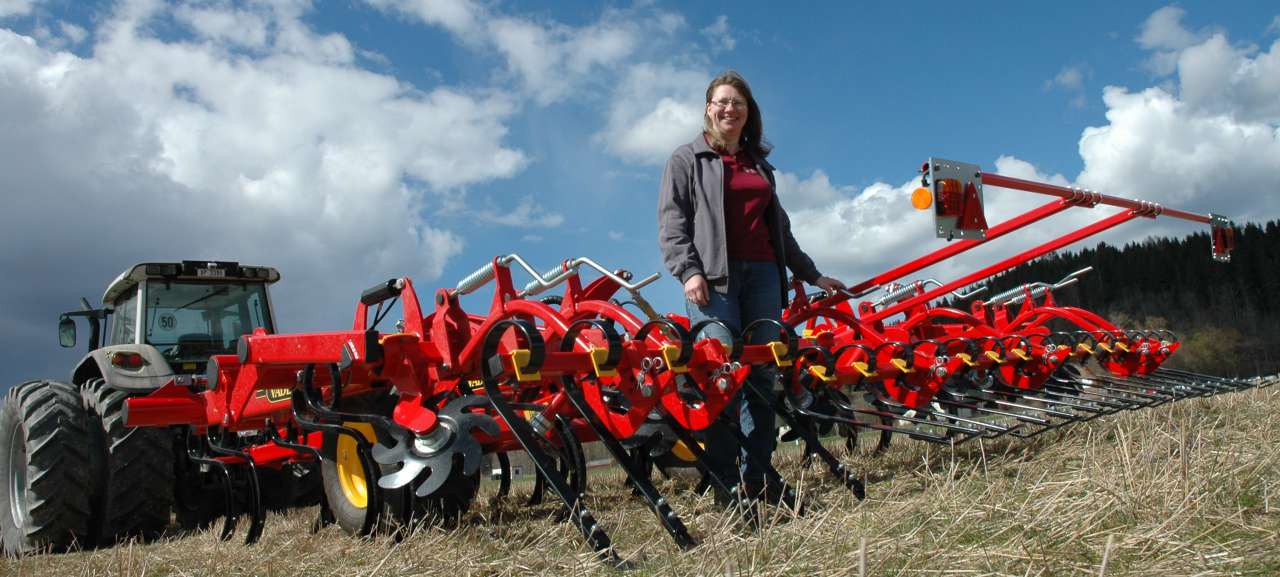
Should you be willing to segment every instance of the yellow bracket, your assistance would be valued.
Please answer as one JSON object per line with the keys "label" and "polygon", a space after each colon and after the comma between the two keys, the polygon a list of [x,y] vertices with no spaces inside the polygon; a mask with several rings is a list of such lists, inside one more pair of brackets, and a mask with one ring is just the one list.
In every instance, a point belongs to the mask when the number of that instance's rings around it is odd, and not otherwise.
{"label": "yellow bracket", "polygon": [[603,348],[593,347],[588,350],[591,358],[593,371],[597,377],[613,377],[618,375],[616,369],[612,369],[602,370],[600,367],[607,359],[609,355],[609,350]]}
{"label": "yellow bracket", "polygon": [[542,379],[539,371],[524,371],[531,359],[531,351],[524,349],[516,349],[509,353],[513,371],[518,381],[523,382],[537,381]]}
{"label": "yellow bracket", "polygon": [[815,334],[814,330],[809,328],[805,328],[802,332],[802,338],[812,338]]}
{"label": "yellow bracket", "polygon": [[869,370],[869,365],[864,362],[853,362],[852,364],[853,368],[863,375],[864,378],[871,378],[877,376],[877,373]]}
{"label": "yellow bracket", "polygon": [[1099,349],[1105,352],[1110,353],[1114,352],[1113,350],[1110,346],[1105,343],[1098,343],[1098,345],[1097,345]]}
{"label": "yellow bracket", "polygon": [[398,340],[407,337],[417,337],[409,333],[389,333],[381,336],[378,341],[380,345],[384,345],[390,340]]}
{"label": "yellow bracket", "polygon": [[903,359],[894,358],[890,360],[890,363],[898,369],[902,373],[913,373],[915,369],[908,365],[907,361]]}
{"label": "yellow bracket", "polygon": [[1091,346],[1086,343],[1081,343],[1077,345],[1077,349],[1082,351],[1087,354],[1093,354],[1093,350]]}
{"label": "yellow bracket", "polygon": [[1026,353],[1024,349],[1015,348],[1010,350],[1012,353],[1023,361],[1027,361],[1032,360]]}
{"label": "yellow bracket", "polygon": [[677,374],[681,374],[689,372],[687,366],[677,365],[675,362],[678,349],[675,345],[667,344],[663,344],[661,348],[661,353],[666,365],[668,369]]}
{"label": "yellow bracket", "polygon": [[1059,344],[1056,348],[1057,351],[1062,351],[1067,350],[1070,348],[1069,347],[1065,345]]}
{"label": "yellow bracket", "polygon": [[984,352],[988,357],[997,364],[1004,364],[1005,360],[995,351],[992,350]]}
{"label": "yellow bracket", "polygon": [[973,367],[977,366],[977,363],[973,362],[972,357],[966,353],[957,353],[955,356],[968,366]]}
{"label": "yellow bracket", "polygon": [[778,341],[767,343],[773,355],[775,363],[779,367],[788,367],[792,365],[792,361],[788,359],[784,358],[788,353],[788,348],[785,343]]}
{"label": "yellow bracket", "polygon": [[1115,344],[1115,348],[1127,353],[1131,350],[1123,343],[1118,342]]}
{"label": "yellow bracket", "polygon": [[836,381],[836,377],[833,375],[828,375],[826,367],[821,365],[813,365],[808,367],[808,372],[815,377],[825,383],[830,383]]}

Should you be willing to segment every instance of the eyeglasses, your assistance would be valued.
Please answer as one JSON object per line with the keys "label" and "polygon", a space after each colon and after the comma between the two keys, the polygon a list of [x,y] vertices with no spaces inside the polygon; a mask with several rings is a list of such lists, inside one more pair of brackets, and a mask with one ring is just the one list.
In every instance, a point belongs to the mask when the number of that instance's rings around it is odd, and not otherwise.
{"label": "eyeglasses", "polygon": [[715,100],[710,101],[709,103],[721,109],[727,109],[732,108],[745,109],[748,104],[746,100],[733,98],[725,98],[727,99]]}

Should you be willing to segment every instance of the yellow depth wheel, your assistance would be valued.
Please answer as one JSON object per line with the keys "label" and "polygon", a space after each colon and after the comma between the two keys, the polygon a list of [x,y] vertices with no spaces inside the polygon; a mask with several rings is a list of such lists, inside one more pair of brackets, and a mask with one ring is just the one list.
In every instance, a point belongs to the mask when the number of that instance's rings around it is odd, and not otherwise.
{"label": "yellow depth wheel", "polygon": [[[670,452],[674,457],[686,463],[694,463],[696,458],[690,449],[685,444],[683,441],[677,441],[672,447]],[[704,443],[698,443],[700,447],[705,447]]]}
{"label": "yellow depth wheel", "polygon": [[[339,435],[337,440],[336,455],[337,476],[343,495],[352,506],[362,509],[367,507],[369,487],[363,465],[359,457],[355,440],[345,435]],[[344,422],[344,426],[357,430],[370,442],[376,442],[376,437],[372,425],[366,423]]]}

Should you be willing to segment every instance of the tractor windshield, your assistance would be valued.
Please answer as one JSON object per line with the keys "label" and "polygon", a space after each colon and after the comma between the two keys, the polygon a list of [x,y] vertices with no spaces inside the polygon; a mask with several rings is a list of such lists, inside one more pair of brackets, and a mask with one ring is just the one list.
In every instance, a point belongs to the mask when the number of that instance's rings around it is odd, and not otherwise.
{"label": "tractor windshield", "polygon": [[168,358],[176,372],[202,371],[209,356],[217,354],[235,354],[238,337],[261,327],[273,332],[267,301],[265,285],[261,283],[212,283],[152,280],[147,284],[144,322],[146,343],[156,347]]}

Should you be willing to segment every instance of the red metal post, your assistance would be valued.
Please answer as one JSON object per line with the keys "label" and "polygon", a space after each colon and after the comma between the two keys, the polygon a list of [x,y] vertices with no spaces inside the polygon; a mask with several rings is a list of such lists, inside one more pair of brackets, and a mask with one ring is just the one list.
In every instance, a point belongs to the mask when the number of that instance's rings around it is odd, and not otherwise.
{"label": "red metal post", "polygon": [[862,318],[862,322],[873,323],[899,313],[987,277],[1003,272],[1023,263],[1109,229],[1146,213],[1138,210],[1126,210],[1066,235],[1028,250],[958,279]]}
{"label": "red metal post", "polygon": [[1199,214],[1163,207],[1157,203],[1116,197],[1082,189],[1059,186],[983,172],[981,176],[984,186],[995,186],[1055,196],[1064,199],[1086,197],[1099,204],[1104,204],[1132,210],[1145,211],[1154,209],[1155,214],[1159,216],[1167,216],[1206,224],[1211,222],[1211,216]]}
{"label": "red metal post", "polygon": [[1065,199],[1046,204],[989,228],[985,240],[964,240],[949,244],[943,248],[874,277],[849,288],[849,291],[855,294],[883,285],[962,253],[972,248],[1039,221],[1063,211],[1076,204]]}

